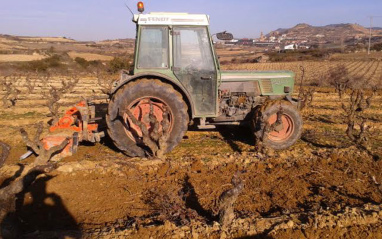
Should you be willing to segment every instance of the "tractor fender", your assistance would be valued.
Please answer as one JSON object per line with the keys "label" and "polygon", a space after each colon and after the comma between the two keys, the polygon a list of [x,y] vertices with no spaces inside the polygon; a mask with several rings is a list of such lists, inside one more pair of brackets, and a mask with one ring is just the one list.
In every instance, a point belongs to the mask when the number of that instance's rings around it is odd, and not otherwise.
{"label": "tractor fender", "polygon": [[194,118],[194,104],[190,95],[189,94],[180,83],[175,81],[170,77],[164,74],[163,74],[156,72],[144,72],[132,75],[128,75],[126,72],[122,72],[120,80],[116,81],[113,89],[111,93],[112,95],[116,93],[121,87],[128,83],[139,79],[146,78],[155,78],[160,80],[173,86],[175,90],[177,90],[183,97],[189,109],[190,117]]}

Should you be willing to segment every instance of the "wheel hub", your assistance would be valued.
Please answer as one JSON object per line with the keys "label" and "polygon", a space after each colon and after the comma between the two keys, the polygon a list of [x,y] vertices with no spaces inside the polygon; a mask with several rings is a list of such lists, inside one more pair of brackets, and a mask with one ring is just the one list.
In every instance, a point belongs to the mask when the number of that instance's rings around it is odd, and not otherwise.
{"label": "wheel hub", "polygon": [[[158,123],[158,132],[162,132],[162,127],[161,123],[163,119],[164,114],[167,110],[168,114],[168,120],[170,124],[169,131],[171,131],[173,126],[172,113],[173,112],[169,112],[169,108],[162,100],[155,98],[148,97],[144,97],[133,102],[127,109],[131,111],[132,115],[139,121],[142,122],[147,129],[149,133],[152,133],[155,127],[150,121],[150,116],[151,108],[152,106],[152,113],[155,117]],[[141,141],[143,134],[141,129],[138,125],[134,124],[132,120],[128,116],[125,112],[124,117],[125,121],[128,125],[130,129],[126,129],[126,132],[129,137],[136,142]]]}
{"label": "wheel hub", "polygon": [[[277,122],[277,114],[274,114],[269,117],[268,122],[268,123],[273,129],[268,133],[268,138],[273,141],[282,141],[286,140],[293,134],[294,130],[294,124],[292,118],[288,115],[283,113],[281,116],[281,122]],[[272,127],[272,125],[275,125],[275,127]]]}

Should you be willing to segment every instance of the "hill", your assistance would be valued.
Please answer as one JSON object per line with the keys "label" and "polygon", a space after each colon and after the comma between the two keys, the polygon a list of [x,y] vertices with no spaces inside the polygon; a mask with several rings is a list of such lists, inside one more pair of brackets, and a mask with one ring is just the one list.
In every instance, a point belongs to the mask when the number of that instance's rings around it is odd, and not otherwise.
{"label": "hill", "polygon": [[112,59],[117,56],[124,56],[127,54],[133,54],[134,44],[134,39],[125,39],[107,40],[98,42],[88,41],[78,41],[64,37],[51,37],[29,36],[19,36],[0,34],[0,62],[22,62],[43,59],[55,53],[63,55],[67,55],[74,59],[80,57],[92,61],[96,60],[107,61]]}
{"label": "hill", "polygon": [[[352,39],[363,39],[369,37],[369,29],[362,26],[358,24],[332,24],[324,26],[313,26],[305,23],[301,23],[291,28],[281,28],[271,32],[267,35],[268,37],[272,36],[279,37],[283,35],[285,38],[292,39],[309,40],[307,41],[314,42],[314,41],[321,42],[323,41],[328,42],[335,42],[344,40],[344,41]],[[382,36],[382,29],[378,27],[373,27],[373,36]]]}

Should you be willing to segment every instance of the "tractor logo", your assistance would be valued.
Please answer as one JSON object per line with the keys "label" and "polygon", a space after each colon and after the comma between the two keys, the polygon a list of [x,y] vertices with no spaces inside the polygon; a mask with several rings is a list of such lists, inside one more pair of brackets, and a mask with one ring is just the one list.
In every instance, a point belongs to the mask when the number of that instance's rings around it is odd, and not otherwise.
{"label": "tractor logo", "polygon": [[167,17],[148,17],[148,21],[157,22],[165,22],[169,20],[169,18]]}

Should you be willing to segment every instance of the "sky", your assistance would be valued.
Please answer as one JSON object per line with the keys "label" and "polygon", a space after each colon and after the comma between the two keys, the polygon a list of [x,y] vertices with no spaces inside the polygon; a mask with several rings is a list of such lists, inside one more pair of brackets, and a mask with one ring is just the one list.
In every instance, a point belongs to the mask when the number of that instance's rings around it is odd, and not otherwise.
{"label": "sky", "polygon": [[[212,33],[226,30],[233,33],[235,37],[240,38],[246,37],[250,38],[259,37],[261,32],[268,33],[273,30],[292,27],[299,23],[306,23],[316,26],[343,23],[357,23],[367,27],[371,24],[368,16],[382,16],[382,0],[251,0],[145,0],[145,13],[152,12],[178,12],[201,13],[210,15]],[[135,25],[131,22],[132,16],[126,7],[125,2],[136,13],[136,5],[138,1],[126,0],[20,0],[0,0],[0,34],[5,34],[27,36],[63,36],[79,40],[90,40],[94,41],[110,39],[135,38]],[[382,17],[374,18],[374,26],[382,27]]]}

